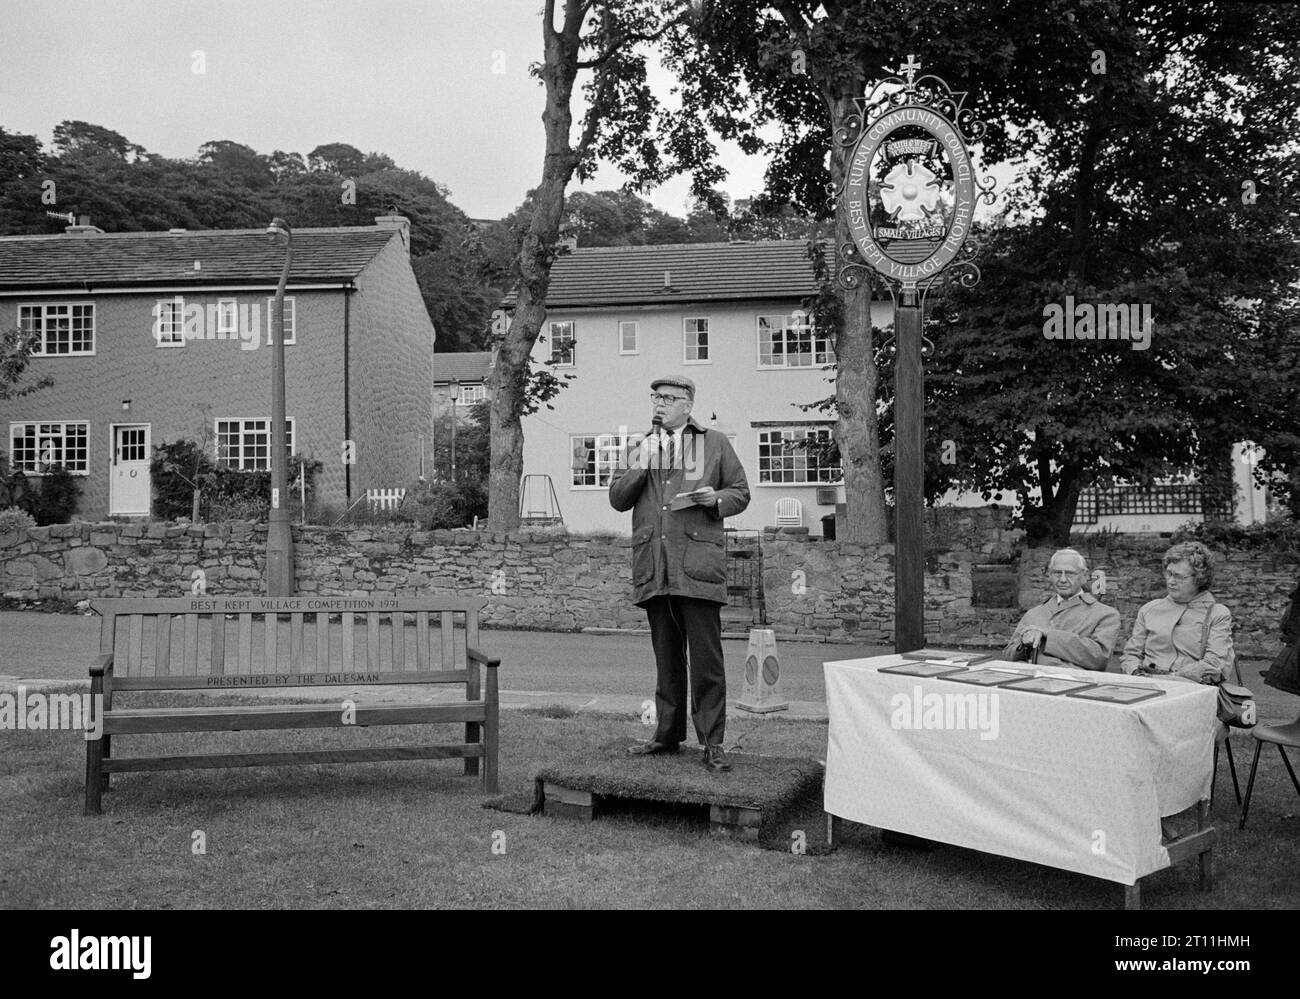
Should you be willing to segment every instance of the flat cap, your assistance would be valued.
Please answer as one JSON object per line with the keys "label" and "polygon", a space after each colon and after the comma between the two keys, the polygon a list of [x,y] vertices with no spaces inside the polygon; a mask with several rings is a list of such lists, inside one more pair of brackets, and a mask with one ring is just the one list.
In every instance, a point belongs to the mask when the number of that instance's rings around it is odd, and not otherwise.
{"label": "flat cap", "polygon": [[688,377],[681,375],[672,375],[674,376],[662,377],[656,379],[651,382],[651,389],[654,390],[661,386],[671,386],[680,388],[686,390],[693,400],[695,393],[695,383]]}

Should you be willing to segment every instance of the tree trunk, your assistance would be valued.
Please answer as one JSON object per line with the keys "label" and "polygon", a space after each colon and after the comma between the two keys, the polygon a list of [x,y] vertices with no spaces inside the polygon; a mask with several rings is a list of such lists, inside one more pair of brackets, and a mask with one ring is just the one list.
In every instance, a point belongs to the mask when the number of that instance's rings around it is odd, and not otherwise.
{"label": "tree trunk", "polygon": [[[835,347],[837,362],[836,380],[837,442],[840,451],[845,487],[847,521],[837,528],[839,539],[858,544],[878,544],[888,542],[888,526],[880,461],[880,444],[876,409],[878,374],[874,357],[871,324],[871,283],[865,279],[856,289],[842,289],[837,283],[835,292],[840,299],[843,322]],[[831,145],[831,176],[837,190],[844,181],[852,149]],[[850,96],[842,96],[830,103],[832,135],[856,109]],[[838,246],[851,241],[847,220],[837,204],[836,213],[836,242]],[[838,259],[831,270],[838,271]]]}
{"label": "tree trunk", "polygon": [[[522,472],[524,439],[521,420],[526,399],[530,355],[546,315],[545,303],[563,209],[565,189],[580,159],[582,146],[576,152],[570,144],[571,96],[577,69],[582,10],[575,0],[566,0],[564,29],[554,30],[554,0],[548,0],[543,18],[545,60],[541,74],[547,91],[543,119],[547,141],[542,175],[529,228],[522,241],[518,258],[517,305],[488,382],[492,392],[490,424],[492,462],[489,478],[489,523],[494,531],[509,531],[519,527],[519,492]],[[584,144],[591,140],[584,134]]]}

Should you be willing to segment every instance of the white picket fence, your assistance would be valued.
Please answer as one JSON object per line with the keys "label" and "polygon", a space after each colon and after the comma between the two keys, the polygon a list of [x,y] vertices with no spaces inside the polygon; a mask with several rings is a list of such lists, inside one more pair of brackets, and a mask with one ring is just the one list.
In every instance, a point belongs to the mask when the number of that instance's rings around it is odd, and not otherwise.
{"label": "white picket fence", "polygon": [[391,489],[367,489],[366,494],[366,499],[372,511],[387,510],[397,510],[402,502],[406,490],[402,488],[395,488]]}

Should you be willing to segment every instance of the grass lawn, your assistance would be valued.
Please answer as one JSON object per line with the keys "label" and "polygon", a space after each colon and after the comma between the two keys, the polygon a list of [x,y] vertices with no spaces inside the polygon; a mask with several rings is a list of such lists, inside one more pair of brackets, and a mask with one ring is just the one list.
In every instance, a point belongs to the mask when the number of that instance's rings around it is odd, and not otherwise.
{"label": "grass lawn", "polygon": [[[554,907],[810,908],[1105,908],[1117,904],[1118,885],[948,846],[924,853],[882,843],[879,831],[846,823],[843,846],[824,854],[824,826],[819,800],[806,801],[769,830],[768,849],[710,837],[705,814],[691,808],[618,810],[589,824],[486,809],[478,780],[463,776],[460,760],[115,775],[102,817],[83,817],[84,742],[79,733],[0,731],[0,905],[6,908],[214,908]],[[1249,829],[1240,833],[1224,761],[1215,816],[1221,838],[1216,854],[1217,886],[1209,895],[1197,891],[1194,861],[1153,875],[1143,883],[1144,908],[1296,907],[1300,902],[1297,848],[1300,804],[1273,749],[1263,757]],[[647,737],[636,718],[515,710],[502,713],[501,791],[516,800],[532,794],[534,774],[544,766],[587,757],[614,742]],[[330,747],[365,740],[414,741],[410,729],[117,738],[117,753],[156,752],[167,746],[203,752],[231,749]],[[732,717],[726,742],[765,755],[824,758],[826,724]],[[803,829],[811,850],[804,856],[779,847]],[[1243,785],[1253,743],[1236,736]],[[195,833],[203,833],[207,853],[194,853]]]}

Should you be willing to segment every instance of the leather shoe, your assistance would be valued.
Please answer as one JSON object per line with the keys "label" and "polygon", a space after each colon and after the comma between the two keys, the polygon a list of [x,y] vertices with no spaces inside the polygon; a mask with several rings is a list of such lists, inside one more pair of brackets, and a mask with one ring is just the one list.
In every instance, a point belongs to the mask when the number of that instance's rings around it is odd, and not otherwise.
{"label": "leather shoe", "polygon": [[721,746],[706,746],[704,750],[703,764],[709,771],[720,772],[730,771],[733,767],[726,760]]}
{"label": "leather shoe", "polygon": [[675,754],[679,752],[679,744],[673,744],[651,741],[632,746],[627,749],[627,754],[635,756],[666,754]]}

